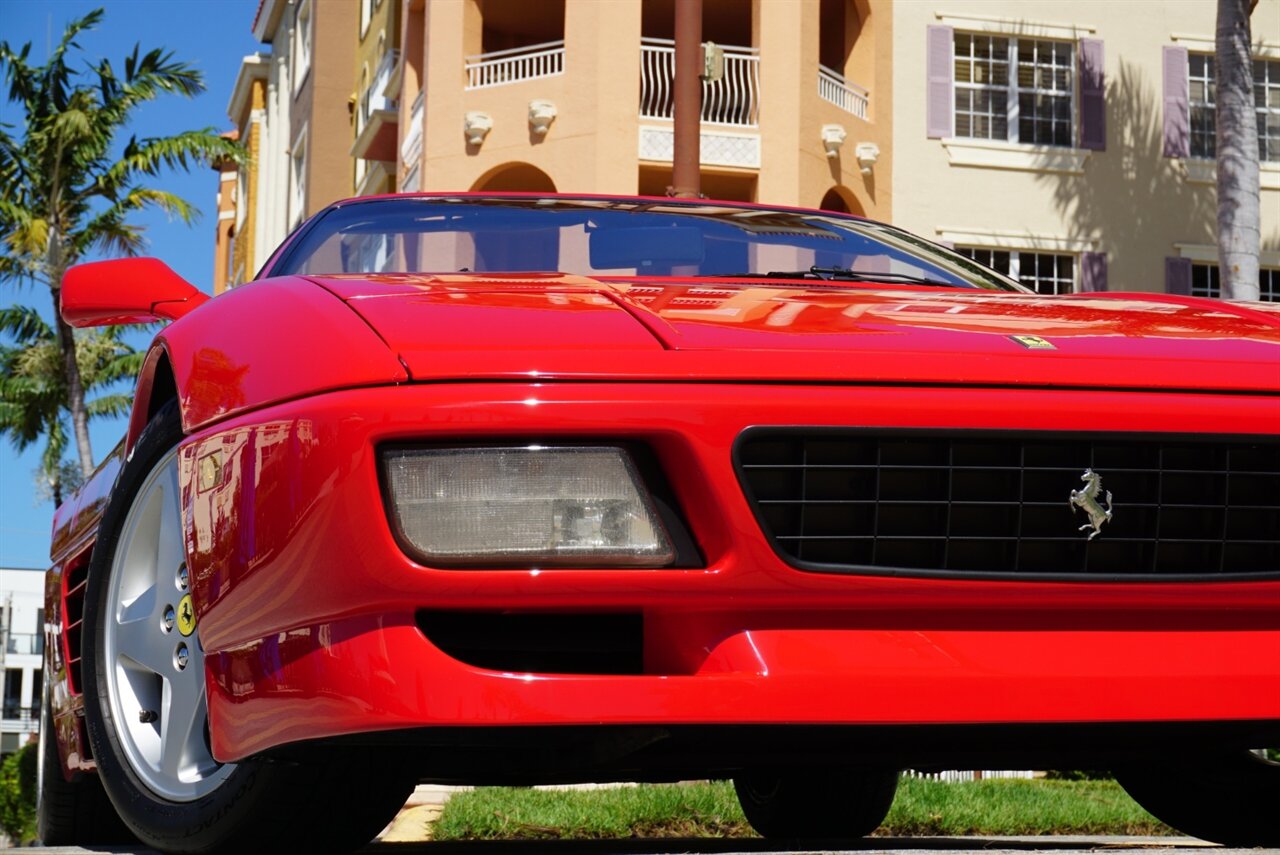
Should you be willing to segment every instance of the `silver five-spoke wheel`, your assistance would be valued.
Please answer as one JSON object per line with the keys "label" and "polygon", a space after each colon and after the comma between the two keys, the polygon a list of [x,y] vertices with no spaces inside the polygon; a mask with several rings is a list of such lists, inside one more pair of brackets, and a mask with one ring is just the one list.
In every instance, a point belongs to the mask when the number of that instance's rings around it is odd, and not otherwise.
{"label": "silver five-spoke wheel", "polygon": [[164,799],[181,802],[198,800],[215,789],[229,776],[235,766],[216,762],[209,746],[203,659],[189,588],[190,580],[184,557],[177,456],[175,449],[164,456],[146,478],[124,522],[111,571],[101,635],[111,717],[125,760],[145,786]]}
{"label": "silver five-spoke wheel", "polygon": [[[163,404],[142,432],[120,470],[101,523],[88,570],[83,646],[86,731],[98,765],[97,778],[124,825],[147,845],[166,852],[206,855],[213,852],[336,851],[356,848],[371,839],[403,805],[416,780],[411,758],[391,753],[357,752],[339,755],[319,749],[312,756],[281,763],[244,759],[235,764],[219,764],[210,751],[204,656],[189,589],[196,583],[185,568],[184,531],[177,447],[183,437],[177,401]],[[77,842],[95,842],[71,827],[65,810],[57,827]]]}

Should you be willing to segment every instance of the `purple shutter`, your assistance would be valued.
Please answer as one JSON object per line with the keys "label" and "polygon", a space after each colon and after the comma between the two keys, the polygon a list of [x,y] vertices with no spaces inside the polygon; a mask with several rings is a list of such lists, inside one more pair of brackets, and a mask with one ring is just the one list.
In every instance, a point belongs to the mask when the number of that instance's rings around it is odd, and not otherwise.
{"label": "purple shutter", "polygon": [[1080,144],[1082,148],[1103,152],[1106,147],[1105,116],[1105,97],[1104,56],[1102,40],[1084,38],[1079,41],[1079,64],[1081,125]]}
{"label": "purple shutter", "polygon": [[1163,134],[1163,153],[1165,157],[1186,157],[1189,152],[1188,54],[1185,48],[1166,45],[1163,49],[1163,101],[1164,111]]}
{"label": "purple shutter", "polygon": [[1083,252],[1080,257],[1080,292],[1099,292],[1108,290],[1107,275],[1107,260],[1106,253],[1096,252]]}
{"label": "purple shutter", "polygon": [[954,66],[954,37],[952,28],[944,26],[929,26],[927,36],[927,138],[940,138],[953,136],[954,100],[953,86]]}
{"label": "purple shutter", "polygon": [[1192,263],[1190,259],[1177,257],[1165,257],[1165,289],[1167,293],[1179,295],[1191,295]]}

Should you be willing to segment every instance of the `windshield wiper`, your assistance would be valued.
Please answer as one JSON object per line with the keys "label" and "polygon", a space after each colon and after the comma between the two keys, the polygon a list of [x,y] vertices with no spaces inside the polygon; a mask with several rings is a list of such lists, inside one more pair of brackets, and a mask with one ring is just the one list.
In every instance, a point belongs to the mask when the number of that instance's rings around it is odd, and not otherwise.
{"label": "windshield wiper", "polygon": [[805,271],[770,271],[762,273],[713,274],[718,277],[729,278],[757,278],[802,279],[827,281],[878,282],[912,284],[936,287],[952,287],[971,288],[975,286],[960,282],[949,282],[906,274],[857,271],[847,268],[814,266]]}

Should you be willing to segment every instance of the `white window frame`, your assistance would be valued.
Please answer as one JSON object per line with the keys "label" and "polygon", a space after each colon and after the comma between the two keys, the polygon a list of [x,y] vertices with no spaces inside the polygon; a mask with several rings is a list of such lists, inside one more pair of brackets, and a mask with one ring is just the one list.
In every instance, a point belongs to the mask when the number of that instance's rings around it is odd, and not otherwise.
{"label": "white window frame", "polygon": [[[956,251],[963,255],[970,252],[993,253],[1007,253],[1009,257],[1009,268],[1008,272],[996,271],[1036,291],[1034,286],[1022,281],[1021,272],[1023,256],[1039,256],[1043,255],[1072,258],[1072,272],[1069,290],[1053,292],[1057,294],[1078,293],[1080,285],[1080,272],[1081,258],[1080,253],[1037,249],[1013,249],[1005,247],[978,245],[956,246]],[[977,263],[984,264],[981,260],[974,259]],[[1052,281],[1063,281],[1055,277]]]}
{"label": "white window frame", "polygon": [[367,33],[373,16],[373,0],[360,0],[360,38],[363,39]]}
{"label": "white window frame", "polygon": [[[1216,125],[1216,71],[1214,54],[1196,50],[1189,50],[1187,55],[1188,103],[1189,118],[1197,109],[1210,111]],[[1280,58],[1268,55],[1253,56],[1252,62],[1262,64],[1266,70],[1267,82],[1263,84],[1264,94],[1269,90],[1280,90]],[[1202,147],[1197,151],[1195,144],[1198,139],[1204,139],[1194,134],[1193,128],[1189,126],[1189,160],[1213,161],[1216,156],[1216,141],[1212,151],[1207,151]],[[1280,163],[1280,143],[1272,147],[1270,159],[1262,159],[1262,134],[1259,138],[1259,160],[1262,165]],[[1256,107],[1256,87],[1254,91],[1255,116],[1273,114],[1280,117],[1280,105],[1274,107],[1267,105]],[[1192,100],[1191,85],[1198,81],[1204,85],[1204,97],[1201,101]],[[1193,58],[1199,58],[1205,61],[1203,76],[1193,76],[1191,68]],[[1251,67],[1250,76],[1253,80],[1253,71]]]}
{"label": "white window frame", "polygon": [[[1197,152],[1197,141],[1202,137],[1196,133],[1195,126],[1196,114],[1198,110],[1208,110],[1213,116],[1216,124],[1216,101],[1214,95],[1217,86],[1213,83],[1215,76],[1211,71],[1213,55],[1196,52],[1188,52],[1187,74],[1188,82],[1187,95],[1189,151],[1189,158],[1208,159],[1215,157],[1212,153]],[[1205,60],[1203,65],[1204,73],[1198,76],[1192,73],[1192,64],[1197,59]],[[1191,94],[1196,83],[1203,85],[1203,96],[1199,101]]]}
{"label": "white window frame", "polygon": [[293,58],[291,64],[293,71],[292,89],[295,96],[303,84],[311,68],[312,60],[314,27],[313,0],[302,0],[297,7],[292,34],[292,50]]}
{"label": "white window frame", "polygon": [[[1255,93],[1255,114],[1273,116],[1280,122],[1280,60],[1264,57],[1254,57],[1253,62],[1262,64],[1265,70],[1265,80],[1263,84],[1264,106],[1257,107],[1257,80],[1254,76]],[[1271,163],[1280,162],[1280,139],[1274,145],[1269,147],[1268,157],[1264,162]],[[1273,107],[1270,96],[1273,90],[1276,94],[1277,99]],[[1259,138],[1260,147],[1259,156],[1261,162],[1263,155],[1261,149],[1262,137],[1260,133]]]}
{"label": "white window frame", "polygon": [[[1220,265],[1213,261],[1192,261],[1192,281],[1191,296],[1221,299]],[[1259,271],[1260,300],[1270,302],[1280,302],[1280,268],[1260,264]],[[1205,287],[1196,287],[1194,283],[1197,271],[1205,271],[1207,283]],[[1264,289],[1262,281],[1263,276],[1270,280],[1269,288]]]}
{"label": "white window frame", "polygon": [[[993,40],[1006,40],[1006,55],[1002,62],[1006,65],[1007,71],[1004,89],[1006,100],[1006,137],[961,136],[954,128],[958,128],[955,100],[953,95],[952,109],[954,139],[1040,146],[1061,150],[1070,150],[1078,147],[1080,130],[1079,102],[1080,94],[1078,66],[1079,40],[1056,37],[1016,35],[987,31],[973,31],[965,29],[954,31],[953,40],[964,38]],[[1018,83],[1018,44],[1020,39],[1024,41],[1043,42],[1068,45],[1070,52],[1067,68],[1070,76],[1070,132],[1068,143],[1041,143],[1020,140],[1020,94],[1059,94],[1054,90],[1043,90],[1037,87],[1020,87]],[[957,75],[953,81],[954,91],[997,92],[1002,88],[998,84],[961,82]],[[959,50],[955,50],[955,58],[960,59]]]}
{"label": "white window frame", "polygon": [[305,216],[306,202],[308,155],[308,137],[309,125],[304,125],[290,149],[289,190],[289,215],[290,229],[296,227]]}

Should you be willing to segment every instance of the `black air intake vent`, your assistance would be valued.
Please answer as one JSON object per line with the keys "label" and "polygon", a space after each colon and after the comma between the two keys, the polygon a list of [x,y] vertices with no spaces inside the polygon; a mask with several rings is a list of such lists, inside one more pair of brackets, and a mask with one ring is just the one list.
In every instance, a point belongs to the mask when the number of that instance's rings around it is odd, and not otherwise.
{"label": "black air intake vent", "polygon": [[638,614],[598,614],[473,612],[422,610],[416,614],[419,628],[430,642],[452,658],[476,667],[514,673],[635,675],[643,673],[643,641],[642,616]]}
{"label": "black air intake vent", "polygon": [[[1194,438],[1141,434],[1095,436],[837,429],[753,429],[740,437],[735,459],[748,498],[779,555],[803,569],[843,572],[903,570],[1001,574],[1190,577],[1280,575],[1280,439],[1269,437]],[[1101,475],[1100,502],[1112,493],[1112,517],[1091,542],[1080,528],[1089,516],[1070,502],[1072,490],[1084,490],[1086,469]]]}

